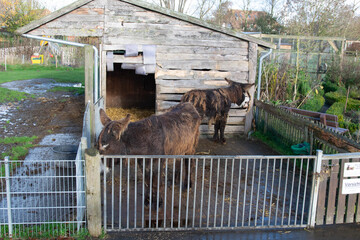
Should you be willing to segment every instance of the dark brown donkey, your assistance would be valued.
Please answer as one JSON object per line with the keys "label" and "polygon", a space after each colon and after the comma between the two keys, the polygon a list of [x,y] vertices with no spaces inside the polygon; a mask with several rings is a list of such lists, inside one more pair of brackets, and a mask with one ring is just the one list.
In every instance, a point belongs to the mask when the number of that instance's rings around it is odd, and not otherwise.
{"label": "dark brown donkey", "polygon": [[[126,117],[118,121],[113,121],[108,117],[103,109],[100,109],[100,119],[104,127],[99,136],[97,146],[100,154],[109,155],[193,155],[198,142],[199,134],[199,126],[201,122],[201,118],[191,103],[181,103],[169,109],[166,113],[159,115],[154,115],[136,122],[130,122],[130,113]],[[152,191],[152,202],[156,202],[158,171],[156,169],[158,159],[154,160],[153,164]],[[146,204],[149,203],[149,189],[146,190]],[[146,171],[150,173],[150,164],[144,164],[147,165]],[[150,178],[147,177],[145,181],[149,187]],[[185,166],[185,178],[188,176],[187,171],[188,167]],[[186,188],[189,180],[185,179],[184,182]],[[186,166],[189,161],[185,161]],[[163,202],[160,198],[159,203]]]}
{"label": "dark brown donkey", "polygon": [[[182,98],[181,97],[181,102],[189,102],[193,104],[200,115],[202,119],[207,116],[209,124],[210,125],[215,122],[214,128],[215,132],[213,136],[213,141],[219,141],[224,144],[226,141],[224,135],[224,131],[227,120],[228,114],[232,103],[235,103],[240,106],[244,102],[246,92],[250,98],[248,91],[254,84],[243,84],[232,81],[225,78],[225,79],[229,84],[231,86],[224,88],[212,89],[196,90],[192,90],[184,94]],[[220,139],[219,136],[219,130],[220,132]]]}

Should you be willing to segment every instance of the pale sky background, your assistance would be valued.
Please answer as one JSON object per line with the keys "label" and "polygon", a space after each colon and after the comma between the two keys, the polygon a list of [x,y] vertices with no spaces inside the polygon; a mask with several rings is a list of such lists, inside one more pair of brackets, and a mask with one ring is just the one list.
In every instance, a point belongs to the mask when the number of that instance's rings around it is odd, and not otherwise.
{"label": "pale sky background", "polygon": [[[45,8],[50,9],[48,10],[53,11],[59,9],[76,1],[77,0],[57,0],[59,1],[53,0],[39,0],[39,2],[43,4]],[[263,0],[252,0],[251,3],[251,9],[254,10],[259,10],[259,11],[263,10]],[[242,0],[233,0],[233,8],[237,9],[241,9],[242,4]],[[360,0],[346,0],[350,3],[354,3],[355,2],[360,3]],[[357,12],[357,15],[360,15],[360,7]],[[151,0],[147,0],[150,2],[151,2]],[[195,0],[191,0],[193,1]]]}

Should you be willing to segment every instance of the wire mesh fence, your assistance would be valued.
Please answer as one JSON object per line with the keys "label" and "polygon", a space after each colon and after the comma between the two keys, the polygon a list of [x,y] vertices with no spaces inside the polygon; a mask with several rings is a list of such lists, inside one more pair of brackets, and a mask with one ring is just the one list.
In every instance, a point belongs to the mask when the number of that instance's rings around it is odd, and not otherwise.
{"label": "wire mesh fence", "polygon": [[10,237],[29,237],[36,238],[46,233],[48,237],[63,236],[69,236],[81,230],[85,227],[85,218],[84,161],[79,158],[76,160],[46,160],[25,162],[23,161],[5,159],[0,161],[0,220],[1,238]]}

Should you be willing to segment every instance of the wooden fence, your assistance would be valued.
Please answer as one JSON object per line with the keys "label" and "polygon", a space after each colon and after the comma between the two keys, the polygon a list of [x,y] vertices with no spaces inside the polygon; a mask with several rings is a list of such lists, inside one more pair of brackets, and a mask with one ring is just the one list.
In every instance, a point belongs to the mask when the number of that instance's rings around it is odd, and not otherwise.
{"label": "wooden fence", "polygon": [[312,121],[305,117],[282,108],[270,105],[257,100],[255,100],[256,109],[256,128],[265,134],[270,136],[280,144],[287,146],[298,144],[304,142],[308,142],[310,145],[310,153],[314,155],[316,149],[320,149],[326,154],[344,153],[351,152],[360,152],[360,144],[336,132],[336,129],[327,127],[323,124]]}
{"label": "wooden fence", "polygon": [[359,153],[347,153],[349,154],[326,155],[323,156],[321,166],[321,171],[318,176],[319,180],[319,187],[316,216],[316,225],[335,224],[352,223],[356,223],[360,222],[360,195],[356,189],[359,181],[357,168],[360,164]]}

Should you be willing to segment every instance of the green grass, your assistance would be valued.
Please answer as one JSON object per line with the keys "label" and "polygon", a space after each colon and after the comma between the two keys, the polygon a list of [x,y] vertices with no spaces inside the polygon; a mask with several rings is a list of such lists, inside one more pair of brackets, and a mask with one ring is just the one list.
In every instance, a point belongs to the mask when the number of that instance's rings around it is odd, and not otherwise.
{"label": "green grass", "polygon": [[70,87],[63,87],[57,86],[59,87],[55,87],[49,90],[51,92],[70,92],[77,95],[84,95],[85,91],[85,89],[84,88]]}
{"label": "green grass", "polygon": [[26,99],[31,97],[33,98],[36,96],[29,94],[25,93],[11,90],[5,88],[1,88],[0,86],[0,103],[4,103],[8,102],[19,101],[23,99]]}
{"label": "green grass", "polygon": [[12,159],[17,160],[27,155],[29,148],[33,147],[34,146],[33,142],[39,137],[35,136],[29,137],[24,136],[22,137],[10,137],[0,138],[0,144],[8,145],[12,145],[11,150],[10,150],[6,152],[2,153],[2,158],[9,156],[11,160]]}
{"label": "green grass", "polygon": [[48,78],[53,79],[59,82],[70,83],[80,83],[84,84],[84,68],[80,68],[62,67],[55,68],[55,66],[28,65],[7,65],[7,72],[0,72],[0,84],[2,83],[19,80],[23,80],[41,78]]}
{"label": "green grass", "polygon": [[[56,80],[57,82],[70,83],[81,83],[84,85],[84,68],[79,68],[61,67],[55,68],[55,66],[28,65],[7,65],[7,72],[0,72],[0,84],[13,81],[22,80],[34,79],[39,78],[48,78]],[[24,93],[10,90],[4,88],[0,88],[0,103],[4,103],[13,101],[17,101],[31,97],[35,96]]]}
{"label": "green grass", "polygon": [[[91,236],[86,228],[80,229],[78,233],[77,229],[77,225],[75,223],[65,224],[53,223],[55,224],[47,224],[35,225],[26,227],[24,226],[14,225],[13,231],[13,235],[21,239],[60,239],[64,238],[81,239],[87,239]],[[0,238],[3,239],[10,239],[8,235],[8,226],[0,226],[1,231]]]}
{"label": "green grass", "polygon": [[[35,136],[29,137],[24,136],[22,137],[10,137],[0,138],[0,144],[8,145],[12,146],[10,150],[1,154],[1,158],[3,159],[7,156],[11,159],[16,160],[20,159],[24,157],[28,154],[29,148],[30,148],[34,146],[33,141],[37,139],[39,137]],[[1,177],[5,176],[5,166],[0,167],[0,175]],[[11,163],[10,167],[10,171],[13,171],[12,170],[20,165],[19,161],[16,165]]]}

